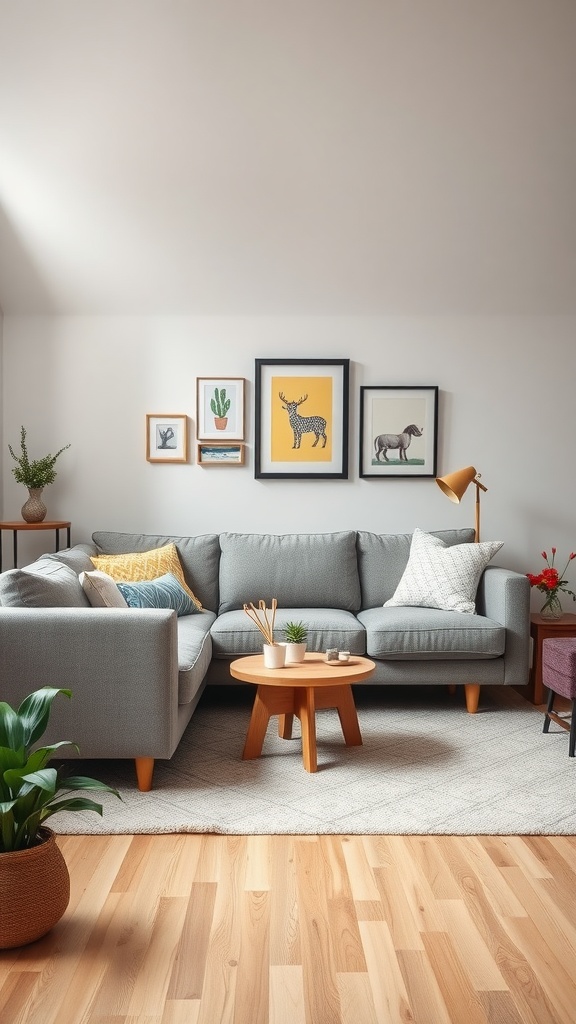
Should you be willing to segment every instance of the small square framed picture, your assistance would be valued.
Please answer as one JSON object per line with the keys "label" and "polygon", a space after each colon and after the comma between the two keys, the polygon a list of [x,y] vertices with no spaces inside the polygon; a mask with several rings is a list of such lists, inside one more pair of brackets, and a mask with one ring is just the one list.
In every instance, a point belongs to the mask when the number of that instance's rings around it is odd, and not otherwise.
{"label": "small square framed picture", "polygon": [[187,415],[171,414],[146,414],[146,461],[157,463],[186,463],[188,459],[188,419]]}

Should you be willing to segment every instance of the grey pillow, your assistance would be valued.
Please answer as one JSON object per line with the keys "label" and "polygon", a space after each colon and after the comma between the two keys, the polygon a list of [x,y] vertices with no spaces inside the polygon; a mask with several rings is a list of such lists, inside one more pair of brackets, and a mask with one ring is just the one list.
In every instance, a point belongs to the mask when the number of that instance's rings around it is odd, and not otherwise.
{"label": "grey pillow", "polygon": [[25,568],[10,570],[0,575],[0,602],[3,606],[39,608],[44,607],[90,607],[88,599],[84,593],[77,574],[69,567],[51,558],[46,557],[38,560]]}
{"label": "grey pillow", "polygon": [[310,608],[331,607],[353,612],[360,608],[360,589],[356,552],[356,535],[352,530],[323,534],[246,534],[224,533],[220,535],[221,556],[220,561],[220,600],[219,613],[241,609],[244,602],[257,602],[262,598],[270,608],[272,598],[276,597],[280,608]]}

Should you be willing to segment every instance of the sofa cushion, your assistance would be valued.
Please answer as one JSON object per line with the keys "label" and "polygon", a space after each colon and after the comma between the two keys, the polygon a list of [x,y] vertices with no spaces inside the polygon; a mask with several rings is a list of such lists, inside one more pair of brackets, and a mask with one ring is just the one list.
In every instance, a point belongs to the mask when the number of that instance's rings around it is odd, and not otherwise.
{"label": "sofa cushion", "polygon": [[193,615],[189,615],[178,618],[178,704],[188,704],[193,700],[204,682],[212,656],[212,642],[210,634],[210,628],[215,619],[215,613],[203,610]]}
{"label": "sofa cushion", "polygon": [[99,570],[80,572],[79,581],[92,607],[128,607],[127,602],[112,577]]}
{"label": "sofa cushion", "polygon": [[166,573],[172,573],[194,603],[197,609],[201,609],[201,603],[186,583],[176,547],[173,543],[162,547],[142,552],[131,552],[117,555],[107,554],[92,556],[91,560],[96,568],[108,574],[117,582],[137,582],[154,580]]}
{"label": "sofa cushion", "polygon": [[199,610],[174,575],[169,572],[153,580],[147,581],[118,583],[117,587],[129,607],[136,608],[168,608],[176,611],[178,617],[190,614]]}
{"label": "sofa cushion", "polygon": [[475,612],[475,598],[480,578],[489,561],[503,547],[503,542],[489,542],[448,546],[439,538],[416,529],[413,536],[408,564],[392,598],[385,602],[385,606],[417,606],[462,612],[471,614]]}
{"label": "sofa cushion", "polygon": [[70,607],[74,608],[89,607],[89,602],[83,590],[76,572],[71,568],[51,558],[41,558],[22,569],[14,569],[0,574],[0,604],[11,607],[30,608]]}
{"label": "sofa cushion", "polygon": [[242,608],[243,604],[264,599],[269,607],[275,596],[281,608],[337,608],[353,612],[360,608],[360,588],[357,565],[355,532],[349,531],[326,534],[290,534],[284,535],[223,533],[220,537],[221,554],[220,563],[220,613]]}
{"label": "sofa cushion", "polygon": [[[307,629],[307,650],[312,651],[325,651],[329,646],[348,650],[355,654],[365,654],[365,632],[363,627],[352,613],[341,609],[327,608],[285,608],[278,610],[275,622],[275,637],[277,641],[284,640],[282,626],[292,620],[302,621]],[[212,627],[213,655],[217,658],[226,658],[258,653],[262,653],[263,636],[243,610],[234,610],[220,614]]]}
{"label": "sofa cushion", "polygon": [[[383,604],[392,597],[399,583],[408,562],[413,534],[377,534],[365,531],[358,531],[357,538],[358,565],[362,594],[361,608],[371,608]],[[461,529],[459,530],[435,531],[431,534],[441,539],[447,545],[470,543],[474,541],[474,529]]]}
{"label": "sofa cushion", "polygon": [[165,535],[151,535],[135,533],[106,532],[102,531],[93,533],[92,538],[100,553],[119,554],[148,551],[171,543],[176,546],[186,583],[204,607],[213,611],[218,610],[218,570],[220,555],[220,548],[217,534],[210,534],[186,537]]}
{"label": "sofa cushion", "polygon": [[68,566],[74,570],[78,576],[84,571],[92,571],[94,568],[91,560],[91,556],[97,554],[97,550],[94,544],[78,544],[68,548],[66,548],[55,553],[47,553],[41,557],[56,561]]}
{"label": "sofa cushion", "polygon": [[426,608],[401,606],[366,609],[358,613],[358,618],[366,630],[366,652],[369,657],[389,660],[471,660],[497,658],[505,653],[506,626],[479,615]]}

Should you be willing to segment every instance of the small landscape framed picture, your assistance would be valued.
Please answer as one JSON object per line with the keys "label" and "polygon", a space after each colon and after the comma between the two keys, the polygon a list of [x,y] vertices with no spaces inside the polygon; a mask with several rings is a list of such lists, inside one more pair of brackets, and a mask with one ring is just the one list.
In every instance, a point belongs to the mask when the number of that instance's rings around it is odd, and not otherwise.
{"label": "small landscape framed picture", "polygon": [[239,466],[244,465],[244,461],[245,445],[242,443],[202,442],[197,445],[197,460],[199,465],[204,466]]}
{"label": "small landscape framed picture", "polygon": [[188,419],[187,415],[171,414],[146,414],[146,461],[157,463],[186,463],[188,459]]}
{"label": "small landscape framed picture", "polygon": [[360,388],[360,477],[435,477],[437,461],[438,404],[438,386],[366,386]]}
{"label": "small landscape framed picture", "polygon": [[196,414],[197,438],[201,441],[213,440],[218,441],[244,441],[245,399],[245,378],[228,377],[230,378],[197,378],[197,393]]}

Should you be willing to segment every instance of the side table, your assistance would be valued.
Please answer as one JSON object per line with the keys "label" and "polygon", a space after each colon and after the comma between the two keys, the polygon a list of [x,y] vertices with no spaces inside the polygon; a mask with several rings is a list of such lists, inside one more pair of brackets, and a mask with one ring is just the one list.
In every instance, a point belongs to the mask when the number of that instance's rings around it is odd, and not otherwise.
{"label": "side table", "polygon": [[39,523],[27,523],[23,521],[8,521],[0,522],[0,573],[2,570],[2,531],[8,530],[13,532],[13,567],[17,568],[18,555],[17,546],[18,532],[23,531],[55,530],[55,551],[57,552],[60,547],[60,529],[66,529],[67,533],[67,546],[70,547],[71,539],[71,521],[49,521],[45,520]]}
{"label": "side table", "polygon": [[544,639],[563,637],[576,637],[576,614],[565,613],[561,619],[551,620],[543,618],[540,614],[532,613],[530,617],[530,634],[533,639],[532,665],[528,687],[518,688],[533,704],[541,704],[545,702],[545,696],[542,678],[542,643]]}

